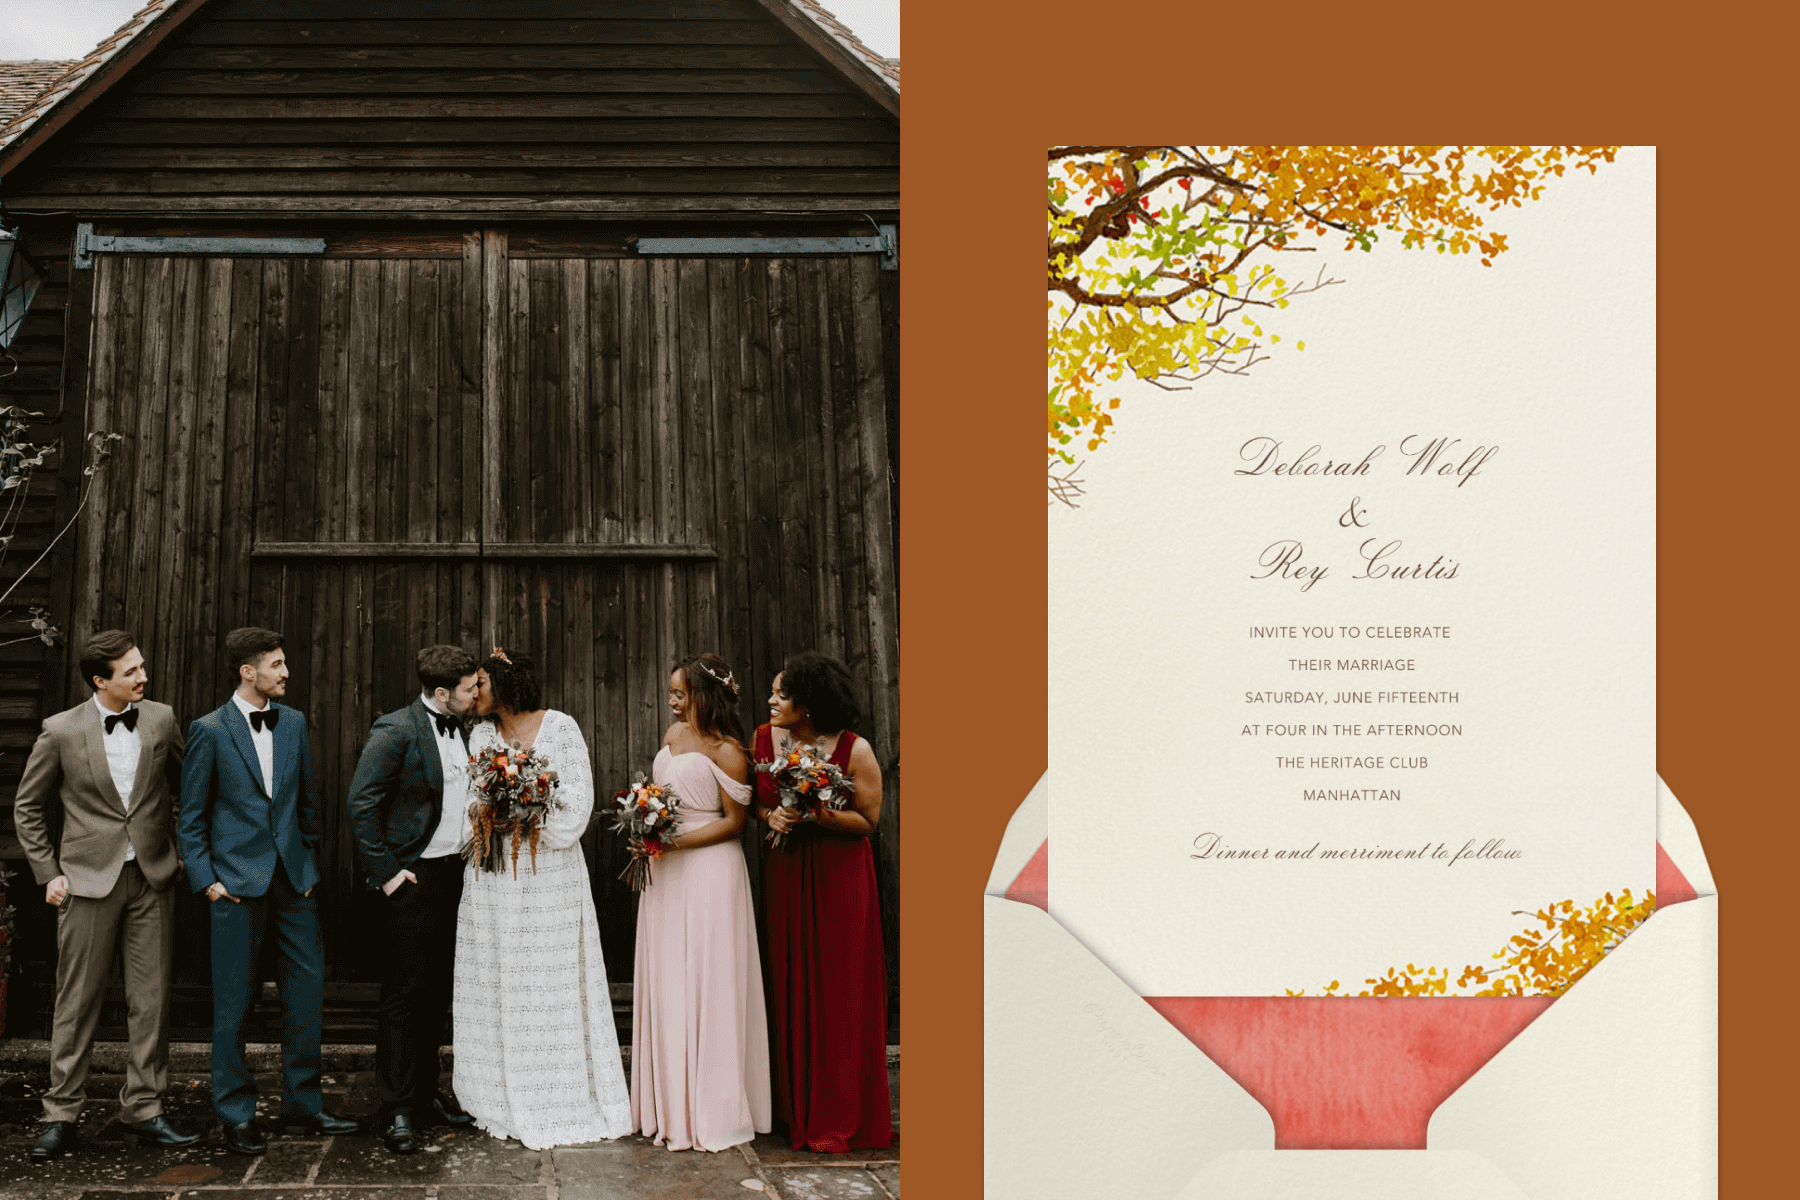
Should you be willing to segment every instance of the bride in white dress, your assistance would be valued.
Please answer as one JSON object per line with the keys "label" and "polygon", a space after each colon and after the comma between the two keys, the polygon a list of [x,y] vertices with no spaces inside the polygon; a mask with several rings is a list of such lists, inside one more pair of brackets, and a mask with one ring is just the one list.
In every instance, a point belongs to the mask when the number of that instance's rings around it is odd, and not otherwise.
{"label": "bride in white dress", "polygon": [[615,1138],[633,1131],[629,1092],[622,1066],[581,838],[595,802],[588,748],[573,717],[541,706],[541,683],[530,660],[498,650],[483,665],[477,712],[495,717],[477,724],[469,740],[472,755],[501,742],[535,748],[558,774],[563,809],[551,814],[540,837],[535,875],[522,849],[517,876],[479,872],[471,862],[466,868],[457,931],[453,1001],[455,1094],[480,1127],[494,1136],[515,1138],[532,1149]]}

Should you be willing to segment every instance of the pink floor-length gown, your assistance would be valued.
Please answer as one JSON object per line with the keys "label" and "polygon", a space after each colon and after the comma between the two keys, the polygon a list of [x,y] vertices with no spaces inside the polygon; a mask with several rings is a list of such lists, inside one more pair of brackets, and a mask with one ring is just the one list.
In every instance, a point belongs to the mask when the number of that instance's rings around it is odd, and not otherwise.
{"label": "pink floor-length gown", "polygon": [[[741,843],[734,839],[702,848],[678,851],[654,863],[652,882],[640,896],[636,942],[630,1094],[633,1119],[643,1133],[673,1149],[723,1150],[771,1129],[770,1069],[764,997],[750,885]],[[730,779],[705,753],[673,754],[664,746],[653,763],[653,780],[673,785],[682,805],[682,828],[692,830],[723,816],[721,792],[741,804],[750,801],[751,786]]]}

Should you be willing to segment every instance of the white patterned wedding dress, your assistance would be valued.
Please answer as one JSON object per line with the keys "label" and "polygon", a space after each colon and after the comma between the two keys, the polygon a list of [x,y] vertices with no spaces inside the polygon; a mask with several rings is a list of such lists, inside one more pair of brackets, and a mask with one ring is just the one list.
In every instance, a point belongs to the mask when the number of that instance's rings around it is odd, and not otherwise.
{"label": "white patterned wedding dress", "polygon": [[[586,745],[574,718],[552,709],[545,714],[534,748],[559,775],[559,793],[566,807],[551,815],[540,838],[535,875],[530,870],[528,849],[521,846],[518,875],[483,873],[467,865],[457,927],[453,1008],[456,1097],[482,1129],[496,1136],[514,1138],[533,1149],[615,1138],[633,1131],[629,1093],[622,1065],[585,859],[579,841],[594,806],[592,773]],[[470,750],[475,754],[500,742],[493,723],[481,722],[470,737]]]}

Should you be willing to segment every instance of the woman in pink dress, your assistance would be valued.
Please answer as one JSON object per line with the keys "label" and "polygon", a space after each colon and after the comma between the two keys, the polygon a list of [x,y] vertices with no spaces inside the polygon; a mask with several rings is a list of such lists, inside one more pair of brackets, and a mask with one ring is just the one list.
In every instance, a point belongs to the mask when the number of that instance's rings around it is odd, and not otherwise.
{"label": "woman in pink dress", "polygon": [[736,710],[739,689],[726,663],[710,653],[685,659],[670,673],[669,706],[675,719],[653,764],[653,780],[673,786],[682,808],[677,837],[653,866],[652,881],[640,897],[636,944],[630,1093],[632,1118],[643,1134],[673,1149],[723,1150],[771,1129],[770,1075],[764,998],[748,873],[740,841],[751,796],[749,763]]}

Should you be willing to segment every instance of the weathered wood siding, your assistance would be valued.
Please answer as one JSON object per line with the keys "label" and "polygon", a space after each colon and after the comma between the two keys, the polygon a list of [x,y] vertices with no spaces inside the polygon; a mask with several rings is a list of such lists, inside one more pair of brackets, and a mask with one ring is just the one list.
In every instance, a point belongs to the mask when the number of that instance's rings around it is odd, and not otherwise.
{"label": "weathered wood siding", "polygon": [[93,213],[387,212],[398,216],[782,213],[871,213],[888,220],[898,211],[898,122],[837,76],[799,39],[746,0],[568,0],[499,4],[461,0],[225,0],[178,29],[141,70],[105,97],[6,186],[10,209]]}
{"label": "weathered wood siding", "polygon": [[[66,312],[69,298],[68,238],[27,232],[19,246],[41,275],[41,287],[14,341],[0,361],[0,406],[20,408],[45,418],[33,426],[35,440],[46,443],[56,440]],[[10,802],[27,753],[37,734],[48,647],[30,637],[32,630],[23,623],[33,605],[47,605],[52,566],[46,558],[12,594],[0,616],[7,618],[0,626],[0,647],[0,857],[14,856]],[[13,585],[25,568],[39,558],[56,530],[56,471],[48,466],[37,471],[28,496],[0,493],[0,508],[18,513],[14,541],[0,549],[0,592]]]}
{"label": "weathered wood siding", "polygon": [[[874,257],[801,260],[511,256],[505,232],[470,230],[433,257],[183,258],[100,255],[94,267],[88,423],[127,435],[80,523],[71,579],[72,627],[134,629],[151,664],[152,692],[187,720],[224,702],[231,679],[219,653],[226,630],[250,622],[288,634],[291,702],[308,713],[325,809],[323,916],[333,979],[372,979],[376,949],[362,937],[373,896],[358,886],[343,797],[369,723],[417,694],[411,656],[429,641],[526,651],[543,666],[549,703],[581,721],[603,796],[649,765],[666,723],[666,672],[682,654],[717,649],[742,680],[746,730],[763,718],[769,683],[786,653],[814,646],[841,655],[865,685],[869,736],[887,773],[887,804],[876,844],[891,962],[897,962],[898,648],[888,359]],[[594,829],[586,841],[609,972],[630,979],[636,904],[616,878],[624,860],[613,838]],[[181,900],[182,979],[205,980],[204,905]]]}
{"label": "weathered wood siding", "polygon": [[[14,541],[0,555],[0,588],[19,584],[6,603],[0,641],[13,643],[0,647],[0,857],[15,875],[0,904],[10,901],[16,911],[6,1034],[33,1028],[46,997],[33,984],[54,969],[54,918],[24,861],[14,830],[12,804],[16,786],[48,701],[45,692],[63,657],[33,637],[25,622],[33,605],[52,608],[54,621],[66,627],[66,612],[52,602],[54,565],[48,558],[25,576],[25,568],[39,558],[60,525],[57,471],[40,469],[26,496],[7,494],[0,503],[21,505]],[[67,231],[26,230],[20,245],[40,273],[43,284],[9,352],[12,361],[0,357],[0,404],[45,414],[47,423],[34,427],[38,442],[57,439],[65,322],[70,299]]]}

